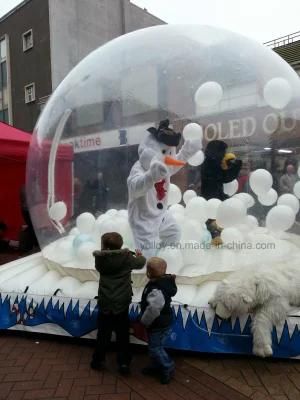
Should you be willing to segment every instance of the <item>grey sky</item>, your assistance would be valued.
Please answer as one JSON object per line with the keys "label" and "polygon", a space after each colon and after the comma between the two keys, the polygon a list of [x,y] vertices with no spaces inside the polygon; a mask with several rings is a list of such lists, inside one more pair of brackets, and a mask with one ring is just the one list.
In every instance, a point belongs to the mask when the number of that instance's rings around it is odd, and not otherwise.
{"label": "grey sky", "polygon": [[300,0],[234,0],[133,0],[132,2],[144,8],[170,23],[193,23],[211,25],[225,28],[245,35],[253,38],[261,42],[269,41],[278,37],[298,31],[300,31]]}
{"label": "grey sky", "polygon": [[23,1],[20,0],[0,0],[0,17],[2,16],[8,12],[17,5]]}
{"label": "grey sky", "polygon": [[[300,0],[253,0],[249,1],[243,0],[132,0],[132,2],[149,11],[169,23],[196,23],[217,26],[232,30],[253,38],[261,42],[264,42],[293,32],[300,31]],[[0,17],[21,2],[21,0],[0,0]]]}

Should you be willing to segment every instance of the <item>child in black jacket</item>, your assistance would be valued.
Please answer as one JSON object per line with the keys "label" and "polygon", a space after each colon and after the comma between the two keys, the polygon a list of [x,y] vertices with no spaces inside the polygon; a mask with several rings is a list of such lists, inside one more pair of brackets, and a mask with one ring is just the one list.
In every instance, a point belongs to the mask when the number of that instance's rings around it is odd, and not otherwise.
{"label": "child in black jacket", "polygon": [[111,339],[112,331],[116,333],[117,355],[117,359],[120,373],[125,374],[129,373],[129,368],[131,357],[129,346],[129,307],[132,297],[131,271],[134,269],[142,269],[147,260],[139,253],[135,254],[127,249],[122,249],[123,241],[121,235],[115,232],[103,234],[101,241],[101,251],[94,252],[96,270],[100,273],[98,296],[99,313],[98,314],[98,332],[96,345],[91,364],[92,369],[101,370],[104,366],[106,351]]}
{"label": "child in black jacket", "polygon": [[164,348],[164,344],[170,333],[170,328],[172,323],[173,317],[171,306],[172,297],[176,294],[177,290],[175,282],[175,275],[166,275],[167,264],[163,259],[156,257],[151,257],[147,263],[147,275],[149,281],[143,292],[141,302],[141,322],[147,328],[149,353],[152,363],[152,365],[143,369],[143,373],[148,375],[159,374],[161,383],[165,384],[169,383],[175,368],[174,362],[167,353]]}

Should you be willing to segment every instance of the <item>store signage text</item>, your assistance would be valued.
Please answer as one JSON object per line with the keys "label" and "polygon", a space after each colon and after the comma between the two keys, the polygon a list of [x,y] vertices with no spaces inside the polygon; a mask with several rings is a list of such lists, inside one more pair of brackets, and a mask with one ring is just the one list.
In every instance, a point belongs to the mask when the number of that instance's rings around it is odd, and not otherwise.
{"label": "store signage text", "polygon": [[225,120],[207,124],[204,128],[204,136],[207,141],[218,139],[223,140],[250,137],[256,134],[265,133],[263,134],[269,135],[277,131],[281,133],[292,132],[297,126],[297,120],[299,120],[300,114],[300,109],[295,109],[289,113],[281,112],[274,112],[266,114],[262,117],[251,116],[247,116],[243,118]]}
{"label": "store signage text", "polygon": [[101,147],[102,142],[100,134],[98,133],[99,134],[88,135],[77,137],[70,138],[63,141],[65,143],[71,144],[73,147],[74,153],[86,152],[87,151],[99,150]]}

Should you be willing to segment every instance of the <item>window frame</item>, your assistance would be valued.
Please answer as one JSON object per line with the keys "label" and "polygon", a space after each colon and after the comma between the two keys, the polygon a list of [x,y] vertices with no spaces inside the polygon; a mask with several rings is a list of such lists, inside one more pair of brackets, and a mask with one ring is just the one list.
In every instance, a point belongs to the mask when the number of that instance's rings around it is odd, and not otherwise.
{"label": "window frame", "polygon": [[[5,34],[4,36],[0,36],[0,63],[7,61],[7,39]],[[1,42],[4,42],[5,44],[5,57],[2,58],[1,49]]]}
{"label": "window frame", "polygon": [[[22,34],[22,40],[23,48],[23,52],[25,52],[33,48],[34,46],[33,30],[32,28],[28,30]],[[32,41],[31,45],[27,47],[26,44],[26,36],[29,34],[31,34]]]}
{"label": "window frame", "polygon": [[[29,104],[35,102],[36,100],[36,91],[35,82],[32,82],[24,86],[24,92],[25,104]],[[33,89],[33,99],[29,100],[27,92],[27,90],[30,87],[34,88]]]}

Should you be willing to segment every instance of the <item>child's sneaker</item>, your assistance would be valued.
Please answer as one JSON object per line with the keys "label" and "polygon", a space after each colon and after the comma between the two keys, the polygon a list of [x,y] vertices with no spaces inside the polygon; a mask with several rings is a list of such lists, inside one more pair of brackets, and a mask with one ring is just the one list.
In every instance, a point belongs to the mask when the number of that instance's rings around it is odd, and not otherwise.
{"label": "child's sneaker", "polygon": [[90,364],[90,367],[95,370],[100,371],[104,369],[105,369],[105,366],[104,362],[93,360],[92,360]]}
{"label": "child's sneaker", "polygon": [[174,375],[174,370],[170,370],[166,371],[167,370],[163,371],[162,371],[160,375],[160,383],[163,384],[169,384]]}
{"label": "child's sneaker", "polygon": [[119,370],[120,374],[125,376],[130,374],[130,369],[129,365],[125,364],[123,364],[119,366]]}
{"label": "child's sneaker", "polygon": [[160,370],[157,368],[153,366],[150,366],[143,368],[141,371],[143,375],[152,376],[156,376],[160,374]]}

